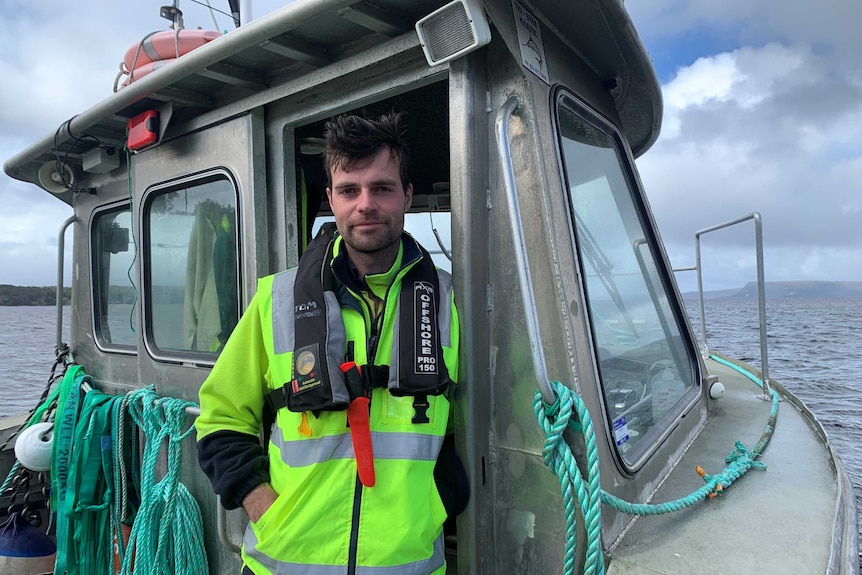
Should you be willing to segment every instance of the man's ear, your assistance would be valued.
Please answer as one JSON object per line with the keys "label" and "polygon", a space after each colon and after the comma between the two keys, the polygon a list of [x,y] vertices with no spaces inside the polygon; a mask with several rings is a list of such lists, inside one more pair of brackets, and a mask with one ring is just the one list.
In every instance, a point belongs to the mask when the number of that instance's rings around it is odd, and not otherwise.
{"label": "man's ear", "polygon": [[413,192],[413,188],[412,183],[407,186],[405,190],[405,205],[404,212],[406,213],[412,205]]}
{"label": "man's ear", "polygon": [[332,203],[331,200],[331,188],[329,187],[328,186],[325,190],[328,202],[331,208]]}

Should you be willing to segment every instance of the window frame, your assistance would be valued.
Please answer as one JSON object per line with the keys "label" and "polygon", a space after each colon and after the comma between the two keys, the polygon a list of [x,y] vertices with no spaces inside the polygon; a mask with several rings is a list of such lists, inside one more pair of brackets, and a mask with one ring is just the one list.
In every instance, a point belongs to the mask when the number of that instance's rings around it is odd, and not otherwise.
{"label": "window frame", "polygon": [[228,167],[217,166],[175,178],[152,184],[146,188],[141,197],[138,219],[141,241],[141,282],[143,287],[140,298],[142,310],[143,342],[149,356],[158,362],[174,364],[190,364],[203,367],[212,367],[219,356],[221,350],[215,352],[194,350],[164,349],[157,344],[155,331],[152,275],[153,267],[151,244],[151,230],[148,218],[152,204],[156,198],[171,192],[201,186],[219,180],[227,181],[232,188],[236,211],[235,222],[237,309],[237,322],[243,313],[242,250],[242,223],[241,192],[238,178]]}
{"label": "window frame", "polygon": [[[551,111],[558,165],[565,198],[571,244],[578,264],[580,295],[586,307],[584,317],[594,368],[594,373],[608,444],[618,469],[623,475],[631,477],[646,464],[684,417],[697,405],[702,394],[702,377],[697,348],[693,342],[686,315],[677,298],[675,284],[669,273],[669,264],[663,251],[657,227],[645,202],[641,184],[635,169],[631,151],[615,125],[565,86],[557,85],[551,92]],[[671,315],[670,319],[674,320],[685,349],[693,385],[688,388],[672,408],[661,416],[630,453],[624,455],[616,444],[613,418],[599,356],[593,315],[589,303],[590,297],[586,284],[586,274],[581,247],[577,234],[575,212],[563,143],[560,112],[563,107],[609,139],[637,217],[655,265],[656,275],[660,285],[646,287],[663,289]],[[644,280],[649,283],[651,278],[644,274]]]}
{"label": "window frame", "polygon": [[[133,226],[134,218],[133,207],[129,198],[125,200],[101,206],[93,210],[90,219],[89,239],[90,243],[90,265],[91,319],[93,330],[93,338],[98,349],[103,352],[127,355],[136,355],[138,347],[138,317],[134,315],[134,308],[137,301],[133,301],[130,321],[134,319],[136,328],[135,332],[136,336],[134,344],[120,344],[108,341],[104,336],[105,331],[101,311],[102,297],[108,298],[108,294],[103,293],[101,260],[97,248],[102,244],[97,237],[99,230],[99,222],[106,216],[127,211],[129,215],[130,226],[129,233],[133,261],[131,271],[134,278],[135,243]],[[134,281],[132,287],[135,291],[135,300],[139,298],[140,292]]]}

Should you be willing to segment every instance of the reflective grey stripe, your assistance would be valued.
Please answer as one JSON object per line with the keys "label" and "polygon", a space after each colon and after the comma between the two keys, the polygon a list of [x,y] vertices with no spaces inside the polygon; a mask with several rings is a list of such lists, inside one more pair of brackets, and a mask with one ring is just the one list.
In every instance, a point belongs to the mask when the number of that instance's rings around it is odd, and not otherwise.
{"label": "reflective grey stripe", "polygon": [[[295,348],[295,339],[294,322],[295,318],[294,301],[294,289],[297,267],[274,276],[272,286],[272,312],[273,346],[275,354],[293,352]],[[324,295],[327,318],[327,339],[325,343],[325,353],[329,369],[331,393],[334,403],[348,403],[350,398],[344,382],[344,376],[340,369],[346,347],[346,334],[337,297],[332,291],[326,291]]]}
{"label": "reflective grey stripe", "polygon": [[153,41],[151,37],[148,37],[143,40],[141,44],[141,48],[145,55],[152,61],[159,61],[163,59],[154,48],[152,43]]}
{"label": "reflective grey stripe", "polygon": [[[280,570],[281,563],[258,551],[257,546],[258,540],[250,523],[249,523],[246,528],[243,538],[243,549],[244,553],[261,564],[274,575],[279,574],[287,575],[292,572],[285,570]],[[298,574],[302,572],[300,569],[293,572]]]}
{"label": "reflective grey stripe", "polygon": [[439,297],[440,307],[438,311],[438,324],[440,332],[440,346],[451,347],[452,296],[453,289],[451,276],[448,272],[439,269],[437,271],[440,293]]}
{"label": "reflective grey stripe", "polygon": [[[280,450],[282,462],[291,467],[302,467],[322,463],[336,459],[354,459],[352,439],[349,433],[332,436],[286,441],[280,427],[276,427],[271,437],[271,443]],[[373,455],[375,460],[386,460],[391,459],[425,461],[436,461],[442,445],[443,437],[425,434],[382,432],[371,432]]]}
{"label": "reflective grey stripe", "polygon": [[[258,541],[252,527],[248,524],[243,540],[244,550],[246,554],[260,563],[275,575],[343,575],[345,571],[345,565],[326,565],[306,564],[278,561],[258,551],[256,547]],[[356,575],[428,575],[441,568],[445,565],[444,537],[442,532],[434,542],[432,556],[426,559],[401,565],[377,567],[361,566],[356,566]]]}
{"label": "reflective grey stripe", "polygon": [[294,316],[294,285],[298,269],[294,268],[274,276],[272,286],[272,317],[274,354],[293,352],[295,345],[293,324]]}
{"label": "reflective grey stripe", "polygon": [[[393,324],[392,335],[392,344],[389,365],[387,389],[399,389],[399,365],[402,360],[409,360],[401,357],[400,348],[401,315],[400,310],[401,298],[399,294],[394,314],[395,319]],[[375,358],[369,358],[369,364],[373,363]]]}
{"label": "reflective grey stripe", "polygon": [[326,353],[332,398],[335,403],[347,404],[351,399],[345,383],[345,378],[340,368],[345,356],[346,344],[346,333],[341,312],[341,308],[336,295],[330,291],[324,291],[327,315]]}

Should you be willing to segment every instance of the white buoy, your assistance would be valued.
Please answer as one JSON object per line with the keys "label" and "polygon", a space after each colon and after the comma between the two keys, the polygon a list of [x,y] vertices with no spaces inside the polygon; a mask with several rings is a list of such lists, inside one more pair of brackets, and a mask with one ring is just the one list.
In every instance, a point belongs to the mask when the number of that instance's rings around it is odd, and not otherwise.
{"label": "white buoy", "polygon": [[725,393],[725,387],[720,381],[716,381],[709,387],[709,394],[712,399],[719,399],[723,397]]}
{"label": "white buoy", "polygon": [[41,472],[50,470],[52,455],[53,423],[43,422],[34,424],[22,431],[16,439],[15,448],[15,455],[19,462],[26,468],[32,471]]}

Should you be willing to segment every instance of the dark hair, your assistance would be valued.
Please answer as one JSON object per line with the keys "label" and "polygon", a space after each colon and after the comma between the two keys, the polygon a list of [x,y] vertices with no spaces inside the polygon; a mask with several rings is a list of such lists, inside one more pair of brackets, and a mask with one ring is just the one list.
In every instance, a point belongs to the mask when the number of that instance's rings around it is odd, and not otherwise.
{"label": "dark hair", "polygon": [[324,134],[326,141],[325,157],[324,161],[329,185],[331,188],[331,175],[334,168],[348,169],[360,162],[372,157],[385,147],[389,148],[392,157],[398,161],[400,178],[405,191],[410,182],[407,167],[409,153],[405,138],[406,128],[403,121],[403,113],[390,112],[381,116],[375,121],[354,115],[340,115],[329,120],[325,125]]}

